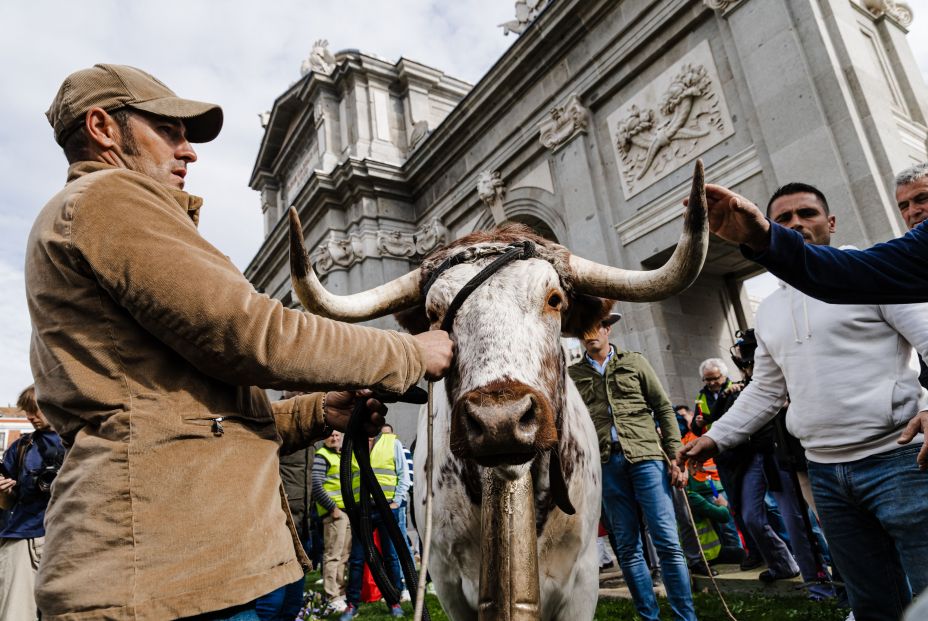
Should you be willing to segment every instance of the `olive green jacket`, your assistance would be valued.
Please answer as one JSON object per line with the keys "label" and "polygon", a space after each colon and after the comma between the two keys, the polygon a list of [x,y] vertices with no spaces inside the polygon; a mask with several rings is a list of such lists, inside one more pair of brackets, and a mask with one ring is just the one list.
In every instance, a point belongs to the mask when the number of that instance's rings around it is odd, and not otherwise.
{"label": "olive green jacket", "polygon": [[[641,353],[624,351],[615,348],[615,353],[607,364],[605,375],[601,375],[589,362],[586,357],[569,368],[569,373],[588,408],[598,435],[602,463],[607,462],[611,454],[610,428],[615,425],[619,443],[626,458],[632,463],[647,460],[663,460],[662,449],[671,459],[682,446],[678,427],[672,405],[661,385],[654,370]],[[655,429],[655,418],[660,427],[661,435]]]}

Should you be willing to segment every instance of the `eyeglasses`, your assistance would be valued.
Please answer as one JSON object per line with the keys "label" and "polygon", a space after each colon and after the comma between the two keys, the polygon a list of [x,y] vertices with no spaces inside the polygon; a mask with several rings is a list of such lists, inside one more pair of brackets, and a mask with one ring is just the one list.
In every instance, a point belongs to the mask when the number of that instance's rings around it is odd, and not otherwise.
{"label": "eyeglasses", "polygon": [[716,382],[722,379],[723,376],[721,374],[717,375],[708,377],[703,376],[703,380],[705,383]]}

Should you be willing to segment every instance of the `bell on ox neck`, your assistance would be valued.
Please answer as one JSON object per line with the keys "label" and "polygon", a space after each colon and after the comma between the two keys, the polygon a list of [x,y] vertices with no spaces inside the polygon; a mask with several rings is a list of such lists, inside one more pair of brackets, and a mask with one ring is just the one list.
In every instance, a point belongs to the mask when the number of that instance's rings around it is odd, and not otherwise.
{"label": "bell on ox neck", "polygon": [[491,469],[485,469],[482,478],[482,534],[478,621],[535,621],[540,618],[539,603],[540,599],[533,483],[530,473],[514,481],[504,480],[495,475]]}

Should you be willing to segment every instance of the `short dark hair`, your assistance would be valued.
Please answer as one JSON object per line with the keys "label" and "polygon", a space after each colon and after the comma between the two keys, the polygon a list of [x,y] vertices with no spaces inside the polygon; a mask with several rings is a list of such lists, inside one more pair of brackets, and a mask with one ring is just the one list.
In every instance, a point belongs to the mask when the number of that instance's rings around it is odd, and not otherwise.
{"label": "short dark hair", "polygon": [[826,215],[830,215],[830,210],[826,199],[823,193],[817,188],[811,185],[800,182],[792,182],[779,187],[774,193],[768,202],[766,209],[766,215],[769,217],[772,204],[777,199],[783,196],[805,193],[813,194],[819,201],[824,209]]}
{"label": "short dark hair", "polygon": [[[66,138],[62,149],[69,164],[90,159],[89,140],[85,128],[81,125]],[[129,117],[133,112],[128,108],[121,108],[109,113],[119,127],[125,143],[124,148],[130,155],[138,151],[129,122]]]}
{"label": "short dark hair", "polygon": [[39,409],[35,393],[34,385],[30,385],[21,392],[17,400],[17,407],[22,410],[31,414],[38,413]]}

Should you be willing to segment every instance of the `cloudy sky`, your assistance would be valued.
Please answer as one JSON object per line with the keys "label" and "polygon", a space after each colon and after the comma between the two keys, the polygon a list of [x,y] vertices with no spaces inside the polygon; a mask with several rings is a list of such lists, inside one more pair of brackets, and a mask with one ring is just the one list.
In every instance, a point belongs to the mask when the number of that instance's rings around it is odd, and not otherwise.
{"label": "cloudy sky", "polygon": [[[274,99],[299,77],[299,67],[316,39],[327,38],[333,51],[353,47],[394,61],[402,56],[424,62],[472,83],[477,81],[514,40],[513,34],[506,38],[496,25],[513,17],[513,0],[390,0],[277,0],[265,3],[241,0],[203,0],[181,3],[90,0],[81,2],[32,1],[0,3],[0,22],[6,26],[0,41],[0,58],[4,64],[0,84],[0,214],[0,406],[14,401],[20,389],[31,382],[28,361],[29,321],[25,305],[22,267],[26,235],[39,208],[63,184],[66,165],[43,114],[65,75],[98,62],[132,64],[155,74],[182,96],[220,103],[225,111],[225,127],[217,140],[197,148],[201,160],[191,167],[186,190],[206,198],[200,225],[203,235],[244,269],[260,245],[263,231],[257,194],[246,187],[262,133],[257,113],[270,108]],[[910,40],[928,79],[928,9],[917,9]]]}

